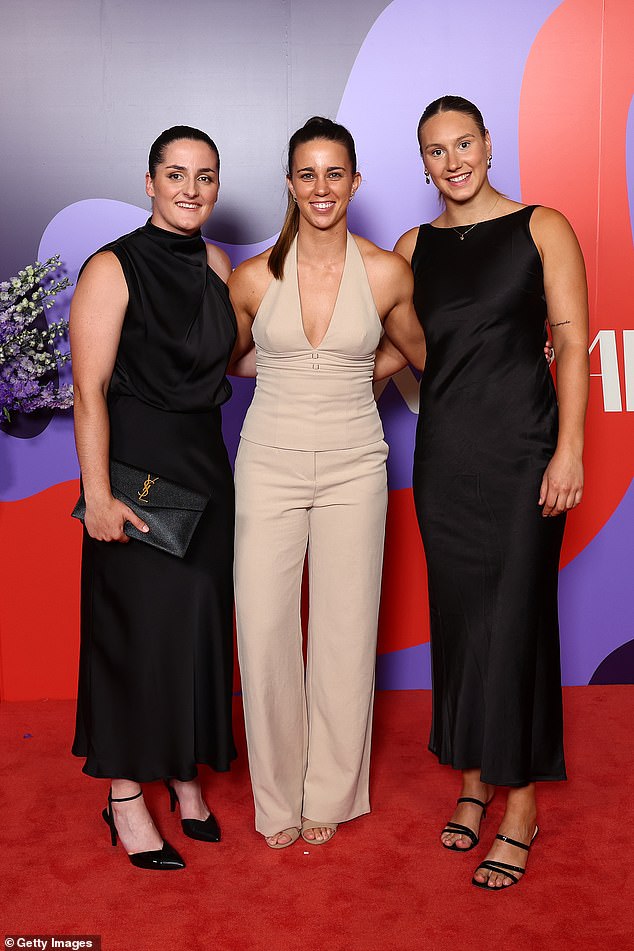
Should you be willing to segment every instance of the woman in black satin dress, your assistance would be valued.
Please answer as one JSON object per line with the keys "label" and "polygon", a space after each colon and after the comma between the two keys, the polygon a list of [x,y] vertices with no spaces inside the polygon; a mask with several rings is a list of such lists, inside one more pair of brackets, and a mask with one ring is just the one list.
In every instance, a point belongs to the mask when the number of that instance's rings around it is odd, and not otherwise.
{"label": "woman in black satin dress", "polygon": [[[232,634],[233,481],[221,430],[220,407],[232,393],[225,374],[237,330],[225,283],[231,269],[225,252],[203,241],[200,230],[215,205],[219,184],[219,158],[216,146],[204,132],[179,125],[163,133],[151,147],[145,190],[152,200],[152,215],[146,225],[112,242],[89,259],[80,276],[70,312],[75,392],[75,433],[86,503],[82,561],[81,646],[77,719],[73,753],[85,758],[84,773],[110,779],[111,789],[104,817],[110,826],[113,846],[119,836],[134,866],[153,869],[183,868],[180,855],[162,839],[143,801],[140,783],[162,780],[168,783],[173,810],[178,800],[184,833],[192,838],[211,842],[220,839],[219,829],[202,796],[196,768],[200,762],[220,771],[227,770],[235,753],[231,730]],[[183,559],[124,535],[126,520],[143,532],[148,527],[126,506],[111,495],[109,458],[155,474],[210,497]]]}
{"label": "woman in black satin dress", "polygon": [[[565,779],[557,606],[558,565],[566,511],[580,503],[583,483],[582,446],[588,383],[587,298],[583,258],[567,219],[552,209],[513,202],[495,190],[487,180],[493,147],[478,108],[460,97],[447,96],[431,104],[422,115],[418,132],[426,179],[437,186],[445,208],[435,220],[403,235],[395,247],[411,263],[415,278],[415,305],[427,340],[427,358],[422,380],[414,466],[414,495],[428,566],[433,686],[433,713],[430,748],[442,762],[462,771],[463,783],[457,808],[441,835],[444,847],[466,852],[478,844],[480,822],[497,786],[509,787],[505,813],[486,860],[474,871],[473,884],[493,890],[515,884],[523,874],[529,846],[537,831],[536,781]],[[558,395],[543,355],[546,321],[550,324],[557,358]]]}

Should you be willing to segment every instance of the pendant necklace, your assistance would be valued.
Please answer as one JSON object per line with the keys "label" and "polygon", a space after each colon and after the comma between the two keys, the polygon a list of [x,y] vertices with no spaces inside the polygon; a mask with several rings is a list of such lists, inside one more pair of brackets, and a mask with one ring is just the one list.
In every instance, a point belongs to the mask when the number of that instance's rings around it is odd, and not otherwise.
{"label": "pendant necklace", "polygon": [[464,241],[465,237],[479,224],[486,220],[490,220],[489,216],[496,206],[501,196],[498,194],[496,199],[493,205],[490,209],[485,218],[468,227],[465,231],[459,231],[457,227],[450,226],[452,230],[456,233],[461,241]]}
{"label": "pendant necklace", "polygon": [[452,227],[452,229],[458,236],[461,241],[464,241],[466,235],[467,235],[481,222],[477,222],[465,230],[467,231],[462,232],[458,231],[456,227]]}

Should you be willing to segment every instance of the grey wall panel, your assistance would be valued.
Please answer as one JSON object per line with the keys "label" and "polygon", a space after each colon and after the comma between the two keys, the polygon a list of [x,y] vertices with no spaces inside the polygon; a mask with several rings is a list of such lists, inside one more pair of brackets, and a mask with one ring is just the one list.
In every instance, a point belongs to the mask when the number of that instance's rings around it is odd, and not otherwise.
{"label": "grey wall panel", "polygon": [[337,0],[130,0],[15,0],[2,6],[3,55],[0,59],[0,100],[4,131],[0,153],[4,175],[0,177],[3,226],[0,242],[0,274],[6,277],[34,257],[43,228],[58,211],[74,201],[96,197],[113,198],[139,205],[144,203],[143,179],[149,145],[162,129],[179,122],[206,129],[219,144],[222,162],[221,200],[209,226],[209,235],[225,242],[248,243],[264,240],[278,229],[285,205],[283,182],[284,148],[290,133],[311,114],[335,115],[352,65],[365,36],[388,0],[366,0],[345,4]]}

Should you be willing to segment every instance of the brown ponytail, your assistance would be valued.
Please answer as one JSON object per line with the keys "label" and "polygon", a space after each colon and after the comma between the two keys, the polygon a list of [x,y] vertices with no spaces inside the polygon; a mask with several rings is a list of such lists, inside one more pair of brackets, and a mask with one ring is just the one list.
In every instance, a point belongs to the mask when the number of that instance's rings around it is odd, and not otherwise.
{"label": "brown ponytail", "polygon": [[284,264],[292,243],[298,231],[299,223],[299,209],[289,190],[287,208],[283,225],[278,238],[270,253],[268,260],[268,269],[275,279],[281,280],[284,272]]}
{"label": "brown ponytail", "polygon": [[[357,170],[356,151],[354,141],[351,134],[344,126],[326,118],[317,116],[310,119],[292,135],[289,142],[287,176],[291,178],[294,153],[298,146],[317,139],[323,139],[343,144],[349,155],[353,175]],[[299,210],[289,190],[287,209],[284,222],[279,236],[269,255],[268,268],[274,278],[279,280],[283,277],[285,261],[299,227]]]}

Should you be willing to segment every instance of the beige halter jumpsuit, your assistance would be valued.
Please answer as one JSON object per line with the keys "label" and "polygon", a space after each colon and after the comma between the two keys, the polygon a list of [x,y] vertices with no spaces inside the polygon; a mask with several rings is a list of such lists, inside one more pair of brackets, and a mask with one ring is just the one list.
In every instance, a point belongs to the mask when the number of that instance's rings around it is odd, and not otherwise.
{"label": "beige halter jumpsuit", "polygon": [[[249,760],[256,811],[256,830],[267,836],[300,824],[302,818],[337,823],[370,811],[368,787],[376,641],[387,498],[386,467],[387,449],[372,390],[374,359],[382,330],[360,252],[353,237],[348,233],[345,265],[330,324],[320,345],[312,349],[304,333],[297,275],[297,238],[287,256],[283,280],[271,280],[252,326],[257,355],[257,386],[243,426],[236,464],[236,542],[235,565],[237,631]],[[302,571],[308,549],[309,619],[306,669],[303,662],[300,610]]]}

